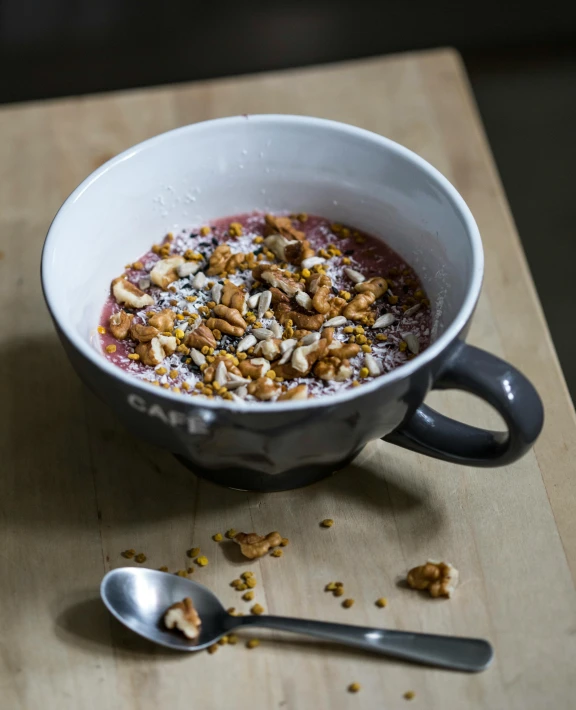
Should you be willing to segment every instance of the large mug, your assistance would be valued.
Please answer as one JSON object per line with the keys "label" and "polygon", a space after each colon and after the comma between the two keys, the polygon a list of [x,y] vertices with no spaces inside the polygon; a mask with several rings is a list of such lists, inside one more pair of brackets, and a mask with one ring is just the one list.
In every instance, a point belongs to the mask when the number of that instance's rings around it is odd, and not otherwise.
{"label": "large mug", "polygon": [[[447,461],[476,466],[503,466],[522,456],[540,434],[543,421],[542,403],[530,382],[510,364],[463,342],[482,286],[483,252],[477,225],[459,193],[436,169],[407,149],[379,135],[344,124],[308,117],[268,115],[233,117],[194,124],[159,135],[120,154],[93,173],[67,198],[50,227],[41,261],[44,295],[66,352],[82,380],[107,403],[129,431],[176,454],[194,473],[236,489],[274,491],[306,485],[339,469],[356,456],[368,441],[381,437],[400,446]],[[101,352],[95,330],[113,278],[168,231],[251,210],[308,212],[349,224],[384,240],[415,269],[431,300],[434,340],[426,350],[394,371],[341,393],[306,401],[240,404],[220,399],[208,400],[151,387],[110,363]],[[475,428],[448,418],[422,404],[430,388],[454,388],[476,394],[493,406],[503,417],[508,431],[496,432]]]}

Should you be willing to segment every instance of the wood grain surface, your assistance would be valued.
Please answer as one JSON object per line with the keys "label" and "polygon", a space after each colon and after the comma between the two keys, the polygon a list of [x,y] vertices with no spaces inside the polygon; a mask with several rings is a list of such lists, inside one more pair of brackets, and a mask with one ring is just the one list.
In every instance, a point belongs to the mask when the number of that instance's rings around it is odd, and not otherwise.
{"label": "wood grain surface", "polygon": [[[442,50],[302,70],[148,90],[6,107],[0,110],[0,437],[2,454],[0,504],[0,705],[3,710],[151,710],[157,708],[345,709],[350,708],[476,708],[516,710],[572,707],[576,693],[576,537],[575,416],[515,229],[458,55]],[[40,251],[49,222],[67,194],[104,159],[154,134],[194,121],[245,112],[286,112],[328,117],[376,131],[412,148],[442,171],[459,188],[479,223],[486,251],[485,285],[469,339],[520,367],[537,385],[547,408],[545,430],[534,450],[515,465],[495,470],[467,469],[434,461],[379,442],[372,443],[348,469],[308,489],[263,496],[224,490],[196,479],[168,454],[130,437],[115,421],[112,412],[84,390],[66,360],[44,306],[39,281]],[[99,581],[108,569],[125,564],[119,552],[128,547],[144,552],[151,567],[185,568],[187,548],[200,545],[211,563],[193,576],[217,592],[227,606],[248,607],[228,583],[249,566],[258,578],[256,599],[271,613],[405,629],[488,637],[496,647],[496,661],[486,673],[469,675],[426,669],[299,638],[261,633],[260,648],[224,647],[215,654],[175,655],[156,649],[111,620],[98,599]],[[448,559],[461,570],[461,587],[451,601],[436,601],[401,586],[406,570],[430,557]],[[228,543],[215,544],[210,535],[232,528],[267,532],[276,528],[292,540],[282,556],[242,565]],[[450,392],[428,398],[445,413],[484,426],[499,425],[493,412],[473,398]],[[341,580],[356,604],[348,611],[322,589],[327,581]],[[329,530],[318,527],[325,516],[336,520]],[[346,691],[353,680],[363,687],[355,696]],[[384,595],[390,603],[380,610],[373,602]],[[417,694],[411,702],[402,697],[410,689]]]}

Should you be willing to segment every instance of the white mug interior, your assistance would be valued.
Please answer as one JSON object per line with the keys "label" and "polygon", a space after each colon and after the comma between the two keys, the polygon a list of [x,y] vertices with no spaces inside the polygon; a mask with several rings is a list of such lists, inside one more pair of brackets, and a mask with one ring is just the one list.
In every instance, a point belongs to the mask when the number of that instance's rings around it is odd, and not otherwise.
{"label": "white mug interior", "polygon": [[[483,266],[481,241],[473,217],[459,194],[439,172],[412,152],[387,139],[361,129],[321,119],[275,115],[234,117],[190,125],[161,135],[124,152],[95,171],[69,197],[54,220],[44,248],[42,273],[45,295],[54,317],[70,341],[85,354],[119,377],[131,377],[106,361],[99,349],[96,329],[112,280],[170,231],[205,224],[208,220],[256,210],[306,212],[349,224],[386,242],[415,269],[430,298],[433,311],[433,342],[428,350],[385,378],[432,358],[462,330],[472,314],[480,290]],[[167,398],[179,396],[165,391]]]}

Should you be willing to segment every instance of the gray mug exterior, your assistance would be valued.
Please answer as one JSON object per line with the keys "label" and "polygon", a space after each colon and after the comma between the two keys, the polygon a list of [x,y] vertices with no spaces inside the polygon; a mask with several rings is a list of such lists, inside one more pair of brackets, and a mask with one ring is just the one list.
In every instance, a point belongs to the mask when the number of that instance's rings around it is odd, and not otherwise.
{"label": "gray mug exterior", "polygon": [[[543,411],[540,399],[532,385],[520,372],[504,361],[457,338],[435,358],[407,376],[390,381],[383,377],[380,388],[364,391],[360,386],[355,397],[333,405],[328,396],[320,407],[282,411],[251,412],[249,406],[241,409],[204,407],[199,399],[184,397],[176,401],[166,399],[157,388],[134,388],[95,366],[58,330],[59,334],[70,361],[85,384],[111,407],[117,417],[130,432],[152,444],[170,450],[196,474],[221,485],[244,490],[276,491],[299,487],[312,483],[340,469],[353,459],[369,441],[379,438],[426,455],[452,462],[480,467],[507,465],[522,456],[537,438],[543,425]],[[476,428],[445,417],[422,403],[430,388],[456,388],[478,395],[495,407],[507,424],[509,432],[494,432]]]}

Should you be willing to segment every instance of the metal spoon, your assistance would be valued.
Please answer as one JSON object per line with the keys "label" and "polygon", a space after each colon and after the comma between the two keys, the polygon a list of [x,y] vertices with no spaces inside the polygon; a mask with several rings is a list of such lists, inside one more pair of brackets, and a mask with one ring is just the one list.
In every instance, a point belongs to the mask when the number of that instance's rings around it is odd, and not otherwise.
{"label": "metal spoon", "polygon": [[[101,583],[101,597],[111,614],[136,633],[162,646],[181,651],[199,651],[215,643],[223,636],[239,628],[262,627],[314,636],[322,639],[352,646],[394,657],[429,665],[464,671],[481,671],[488,667],[493,657],[493,649],[486,640],[378,629],[276,616],[232,616],[227,612],[214,594],[203,585],[178,576],[144,568],[119,568],[108,573]],[[189,641],[182,635],[164,628],[163,617],[168,606],[188,596],[192,599],[202,621],[200,637],[197,642]]]}

